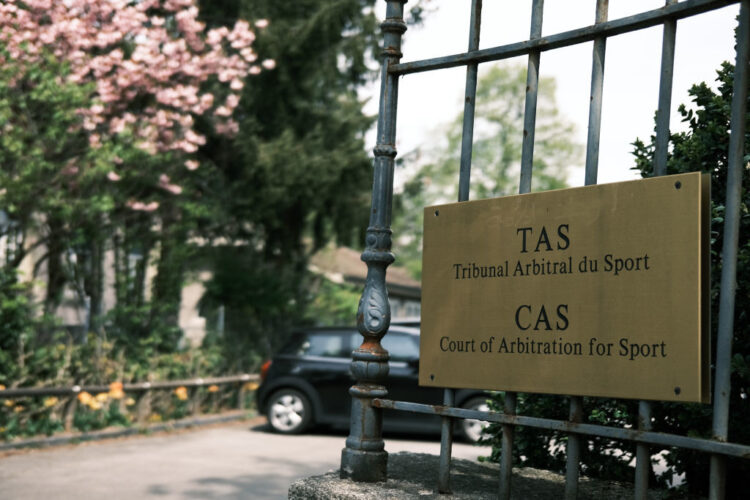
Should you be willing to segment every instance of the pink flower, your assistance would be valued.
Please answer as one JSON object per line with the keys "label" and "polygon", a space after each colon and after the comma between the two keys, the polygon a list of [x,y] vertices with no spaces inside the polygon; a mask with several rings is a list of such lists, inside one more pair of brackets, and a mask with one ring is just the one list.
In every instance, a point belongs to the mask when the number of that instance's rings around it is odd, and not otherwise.
{"label": "pink flower", "polygon": [[107,177],[110,181],[115,182],[121,180],[121,176],[116,173],[117,172],[111,171],[107,173]]}
{"label": "pink flower", "polygon": [[184,164],[187,169],[192,171],[196,170],[199,166],[199,162],[195,160],[186,160]]}
{"label": "pink flower", "polygon": [[216,116],[220,116],[225,117],[231,116],[232,112],[232,110],[225,106],[220,106],[222,107],[217,108],[214,113]]}
{"label": "pink flower", "polygon": [[239,102],[239,97],[235,94],[229,94],[227,97],[226,101],[226,105],[229,109],[236,108]]}
{"label": "pink flower", "polygon": [[276,67],[276,63],[275,60],[271,59],[267,59],[262,62],[262,65],[265,69],[270,70],[274,69]]}
{"label": "pink flower", "polygon": [[173,184],[169,184],[161,187],[164,187],[162,188],[172,193],[173,194],[177,195],[181,194],[183,190],[180,186]]}
{"label": "pink flower", "polygon": [[256,27],[261,29],[265,28],[269,25],[269,21],[266,19],[260,19],[256,21],[255,24]]}

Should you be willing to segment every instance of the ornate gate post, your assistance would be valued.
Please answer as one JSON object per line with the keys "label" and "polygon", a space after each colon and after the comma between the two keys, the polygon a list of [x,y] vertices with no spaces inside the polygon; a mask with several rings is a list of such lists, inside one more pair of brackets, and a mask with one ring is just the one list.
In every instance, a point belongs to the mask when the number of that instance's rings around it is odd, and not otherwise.
{"label": "ornate gate post", "polygon": [[382,438],[382,410],[372,407],[372,399],[387,396],[387,390],[382,384],[388,373],[388,353],[379,342],[387,332],[390,322],[390,309],[385,281],[386,267],[395,260],[391,250],[391,220],[394,162],[396,154],[395,139],[398,77],[388,73],[388,66],[398,63],[401,57],[401,37],[407,29],[403,19],[404,4],[409,0],[387,0],[386,20],[380,25],[384,38],[377,140],[374,150],[374,173],[370,220],[366,238],[366,248],[361,257],[368,267],[365,286],[359,305],[357,315],[358,330],[364,337],[362,345],[352,353],[352,372],[357,382],[348,390],[352,397],[350,431],[341,459],[341,477],[366,482],[385,481],[387,476],[387,455]]}

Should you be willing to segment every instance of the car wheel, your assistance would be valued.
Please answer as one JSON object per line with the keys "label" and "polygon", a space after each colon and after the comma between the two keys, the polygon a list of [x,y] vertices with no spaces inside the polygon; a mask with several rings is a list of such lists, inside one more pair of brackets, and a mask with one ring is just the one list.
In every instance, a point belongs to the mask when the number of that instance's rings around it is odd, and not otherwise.
{"label": "car wheel", "polygon": [[312,407],[307,397],[299,391],[292,389],[283,389],[274,393],[269,400],[267,414],[268,421],[272,428],[277,432],[285,434],[295,434],[300,433],[309,427],[312,419]]}
{"label": "car wheel", "polygon": [[[459,421],[458,435],[464,440],[471,443],[477,443],[483,436],[483,431],[490,425],[487,421],[472,419],[463,419]],[[481,411],[489,411],[490,409],[486,397],[474,397],[465,402],[461,407],[465,409]]]}

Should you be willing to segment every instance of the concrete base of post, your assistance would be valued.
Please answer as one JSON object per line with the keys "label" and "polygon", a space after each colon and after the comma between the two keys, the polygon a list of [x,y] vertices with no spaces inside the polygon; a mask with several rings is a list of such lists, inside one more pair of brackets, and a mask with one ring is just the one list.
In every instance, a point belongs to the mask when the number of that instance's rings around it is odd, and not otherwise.
{"label": "concrete base of post", "polygon": [[[288,490],[289,500],[363,500],[387,498],[393,500],[415,500],[448,498],[452,500],[496,500],[498,495],[498,479],[499,471],[497,465],[459,459],[452,459],[451,480],[453,493],[450,498],[438,493],[439,456],[416,453],[401,452],[388,455],[388,482],[373,482],[353,481],[345,477],[344,471],[332,471],[326,474],[295,481]],[[537,499],[562,498],[564,491],[564,478],[561,474],[526,467],[513,469],[513,498],[528,500]],[[595,480],[583,477],[580,484],[580,498],[605,498],[609,500],[633,500],[633,485]],[[345,448],[342,463],[346,463],[349,458],[376,455],[380,452],[367,452],[357,453]],[[662,499],[664,492],[651,490],[648,494],[648,500]],[[364,471],[370,467],[361,467]]]}
{"label": "concrete base of post", "polygon": [[369,451],[355,450],[348,448],[343,448],[342,453],[340,475],[340,479],[349,479],[359,482],[385,482],[387,478],[388,452],[384,451]]}

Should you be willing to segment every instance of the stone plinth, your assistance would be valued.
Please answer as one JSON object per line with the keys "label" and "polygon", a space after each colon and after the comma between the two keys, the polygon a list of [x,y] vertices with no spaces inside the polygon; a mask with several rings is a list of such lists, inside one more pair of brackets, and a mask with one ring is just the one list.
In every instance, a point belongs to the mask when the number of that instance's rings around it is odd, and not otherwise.
{"label": "stone plinth", "polygon": [[[297,481],[290,486],[288,499],[293,500],[326,500],[419,499],[482,500],[497,499],[499,486],[499,471],[497,465],[477,463],[472,461],[456,459],[452,461],[451,474],[452,496],[438,495],[437,482],[439,457],[434,455],[401,452],[388,455],[388,480],[384,483],[361,483],[340,479],[338,471]],[[527,468],[514,469],[512,484],[512,498],[528,500],[541,499],[556,499],[564,497],[564,476],[546,471]],[[633,499],[633,485],[592,480],[582,477],[579,488],[579,499]],[[660,492],[650,492],[649,499],[662,499]]]}

